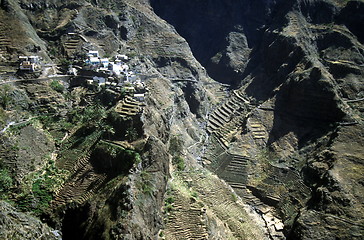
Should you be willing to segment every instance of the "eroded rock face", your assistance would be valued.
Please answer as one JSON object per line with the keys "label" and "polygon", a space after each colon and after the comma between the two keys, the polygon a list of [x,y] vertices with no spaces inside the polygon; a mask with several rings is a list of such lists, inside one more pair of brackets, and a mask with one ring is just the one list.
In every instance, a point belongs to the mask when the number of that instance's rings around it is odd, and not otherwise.
{"label": "eroded rock face", "polygon": [[50,227],[43,223],[38,219],[24,213],[16,211],[17,210],[5,201],[0,201],[0,237],[3,239],[32,239],[57,240],[62,239],[60,233],[51,229]]}
{"label": "eroded rock face", "polygon": [[[57,157],[56,166],[72,171],[69,177],[57,192],[49,222],[64,232],[64,239],[155,239],[160,229],[164,227],[162,210],[167,181],[172,171],[170,161],[176,153],[171,151],[174,140],[180,144],[178,153],[182,155],[188,170],[202,163],[230,184],[252,211],[259,215],[267,238],[274,239],[359,239],[362,234],[363,197],[363,135],[362,128],[363,68],[362,1],[341,2],[324,0],[306,1],[241,0],[237,1],[156,0],[92,1],[22,1],[3,0],[0,5],[5,11],[0,13],[2,18],[13,20],[16,27],[12,30],[23,42],[14,41],[11,49],[1,53],[10,58],[20,54],[40,54],[45,57],[78,59],[81,51],[98,50],[102,54],[126,53],[133,57],[130,63],[146,81],[149,92],[143,114],[134,120],[141,142],[136,144],[142,153],[141,162],[122,165],[119,160],[127,160],[123,154],[113,156],[100,143],[101,132],[89,129],[83,134],[73,136],[94,143],[82,149],[90,154],[78,159]],[[68,106],[60,106],[60,96],[28,84],[26,105],[37,111],[67,111]],[[82,93],[73,104],[85,104]],[[116,132],[125,132],[125,126],[115,126]],[[208,74],[218,82],[229,84],[225,88],[210,79]],[[219,231],[224,232],[224,223],[218,221]],[[228,230],[227,234],[239,238],[235,231]],[[72,39],[68,33],[78,33],[78,39]],[[216,237],[212,232],[205,231],[212,238]],[[121,146],[112,146],[119,152]],[[187,170],[183,178],[189,179]],[[113,122],[122,125],[123,120]],[[199,215],[204,216],[202,208]]]}
{"label": "eroded rock face", "polygon": [[259,29],[262,28],[270,17],[272,9],[271,7],[275,5],[277,1],[212,1],[176,1],[172,2],[161,0],[152,0],[151,4],[157,14],[172,24],[181,35],[188,41],[195,56],[206,68],[211,77],[222,82],[232,84],[238,84],[247,66],[248,59],[253,49],[257,47],[260,41],[262,33]]}
{"label": "eroded rock face", "polygon": [[[206,115],[207,107],[205,92],[200,81],[209,81],[204,69],[194,58],[185,40],[169,25],[159,19],[147,4],[139,1],[108,2],[90,1],[75,2],[71,1],[23,1],[18,4],[12,2],[14,9],[19,10],[28,18],[33,28],[45,41],[55,57],[59,55],[77,58],[77,51],[99,50],[101,54],[110,54],[123,53],[136,56],[128,63],[145,78],[151,95],[146,100],[148,105],[143,114],[132,120],[142,140],[140,144],[141,162],[135,165],[124,154],[119,154],[120,146],[111,146],[106,143],[100,143],[101,133],[93,127],[78,129],[72,136],[80,140],[76,144],[70,143],[70,148],[60,154],[56,160],[56,166],[71,173],[55,194],[51,205],[52,213],[47,216],[48,222],[62,231],[65,239],[154,239],[163,225],[162,207],[164,203],[163,199],[170,170],[169,162],[171,157],[168,151],[169,141],[172,135],[183,135],[185,144],[192,145],[199,140],[199,135],[203,135],[198,127],[197,117],[202,119]],[[28,93],[35,102],[40,94],[31,88]],[[40,105],[58,106],[51,97],[49,102],[43,101]],[[83,38],[71,39],[69,33],[81,33]],[[115,130],[119,133],[125,132],[125,126],[115,126]],[[117,156],[112,157],[107,150],[113,147]],[[88,101],[81,98],[73,104],[84,104]],[[196,164],[191,155],[187,155],[186,161]],[[82,154],[77,153],[77,148],[84,149]],[[71,49],[70,42],[78,46]]]}
{"label": "eroded rock face", "polygon": [[[349,1],[346,5],[340,12],[340,14],[336,17],[338,18],[338,22],[345,24],[350,31],[356,36],[361,43],[363,43],[364,39],[363,33],[359,29],[363,28],[363,13],[364,3],[361,1]],[[355,14],[355,18],[351,17]]]}
{"label": "eroded rock face", "polygon": [[[222,2],[210,1],[200,2],[192,1],[172,3],[157,1],[151,1],[156,12],[163,18],[175,26],[178,32],[190,43],[192,51],[205,67],[209,73],[219,81],[240,84],[235,94],[210,116],[207,130],[220,141],[211,139],[206,156],[206,165],[239,190],[238,183],[245,183],[263,201],[276,207],[285,223],[286,236],[293,239],[318,239],[331,238],[335,235],[344,238],[357,238],[363,231],[356,227],[348,231],[345,222],[354,218],[353,225],[361,224],[360,216],[362,208],[353,203],[362,202],[359,197],[347,193],[363,190],[362,185],[353,183],[357,190],[353,191],[343,189],[349,178],[361,182],[362,178],[354,173],[359,167],[350,160],[353,156],[345,156],[349,149],[332,152],[333,146],[342,146],[344,142],[341,136],[348,131],[361,136],[362,111],[360,107],[363,95],[362,83],[363,59],[362,35],[358,30],[361,25],[362,14],[359,12],[363,5],[361,1],[350,1],[346,4],[333,1],[315,1],[267,2],[247,1]],[[322,219],[327,217],[339,220],[321,222],[314,227],[309,223],[309,219]],[[340,170],[343,161],[347,163],[353,174],[349,177]],[[278,155],[262,154],[261,148],[269,148]],[[353,146],[361,139],[355,138],[350,141]],[[250,104],[258,104],[257,108],[248,103],[246,96],[251,98]],[[336,225],[335,233],[323,229],[329,229]],[[351,209],[360,209],[357,214],[352,213]],[[271,190],[280,184],[284,187]],[[316,231],[323,232],[314,237]],[[357,161],[362,162],[362,156]],[[263,163],[268,160],[271,164]]]}

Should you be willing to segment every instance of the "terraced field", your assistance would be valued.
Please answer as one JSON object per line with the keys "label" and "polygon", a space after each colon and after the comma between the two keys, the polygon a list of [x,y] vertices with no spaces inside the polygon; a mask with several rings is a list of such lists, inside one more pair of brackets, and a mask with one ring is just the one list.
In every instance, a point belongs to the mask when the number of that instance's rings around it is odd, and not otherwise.
{"label": "terraced field", "polygon": [[[264,222],[259,220],[252,210],[239,199],[228,185],[222,181],[216,176],[205,170],[198,170],[191,172],[177,173],[171,184],[174,198],[173,208],[167,216],[167,222],[165,231],[165,239],[210,239],[210,234],[222,237],[217,239],[269,239],[268,234],[264,229]],[[218,226],[213,226],[212,222],[217,223],[221,222],[225,223],[224,229],[220,231]],[[256,223],[260,224],[261,228],[256,227]]]}
{"label": "terraced field", "polygon": [[145,105],[143,103],[139,102],[128,96],[126,97],[116,105],[115,110],[118,113],[122,116],[126,116],[124,117],[130,116],[134,116],[138,114],[142,111],[142,107]]}
{"label": "terraced field", "polygon": [[[81,204],[90,198],[99,189],[101,185],[105,183],[107,179],[107,175],[103,173],[98,173],[90,161],[92,151],[91,147],[95,145],[101,136],[101,131],[95,131],[95,132],[86,137],[86,139],[81,143],[80,150],[70,148],[66,150],[60,164],[62,168],[69,171],[70,178],[56,191],[54,201],[51,203],[55,206],[63,205],[67,203],[74,202]],[[72,146],[73,136],[68,141],[70,146]]]}
{"label": "terraced field", "polygon": [[71,34],[73,35],[68,35],[66,40],[63,45],[66,57],[72,57],[77,51],[78,49],[79,51],[83,43],[83,39],[77,34]]}
{"label": "terraced field", "polygon": [[184,239],[197,240],[208,239],[206,213],[204,209],[193,197],[180,191],[176,189],[173,193],[173,196],[175,196],[173,207],[173,211],[169,214],[165,233],[168,239],[175,240]]}

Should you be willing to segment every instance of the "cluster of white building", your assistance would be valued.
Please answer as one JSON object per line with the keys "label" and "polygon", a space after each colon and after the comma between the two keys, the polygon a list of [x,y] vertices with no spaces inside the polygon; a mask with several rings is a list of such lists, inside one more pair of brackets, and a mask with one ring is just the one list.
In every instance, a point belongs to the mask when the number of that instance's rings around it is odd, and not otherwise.
{"label": "cluster of white building", "polygon": [[144,102],[144,94],[147,90],[144,83],[141,79],[137,77],[136,73],[130,70],[128,65],[126,64],[129,60],[128,56],[124,55],[117,55],[113,57],[114,61],[109,61],[109,58],[100,58],[98,51],[89,51],[87,55],[87,59],[85,61],[86,65],[91,66],[95,71],[103,73],[110,77],[100,77],[96,76],[91,80],[87,80],[87,84],[90,85],[110,88],[119,91],[125,91],[129,95],[134,96],[134,98],[140,101],[143,100]]}
{"label": "cluster of white building", "polygon": [[129,70],[129,66],[125,63],[129,60],[128,56],[124,55],[116,55],[114,61],[109,61],[109,59],[107,58],[101,58],[99,55],[98,51],[89,51],[85,63],[88,65],[94,66],[97,70],[98,71],[104,71],[107,73],[119,76],[123,74],[126,75],[130,75]]}
{"label": "cluster of white building", "polygon": [[40,57],[38,56],[19,56],[20,66],[19,64],[19,69],[23,71],[27,71],[34,72],[41,69],[40,61],[41,61]]}
{"label": "cluster of white building", "polygon": [[[89,51],[85,63],[88,68],[99,73],[104,73],[102,74],[97,74],[91,79],[87,80],[87,84],[90,86],[103,87],[109,88],[118,91],[122,91],[140,101],[144,101],[144,95],[148,90],[145,86],[144,82],[139,78],[135,72],[131,70],[127,64],[129,60],[128,56],[124,55],[116,55],[111,62],[108,58],[101,58],[98,51]],[[23,71],[35,72],[36,71],[41,70],[41,58],[38,56],[20,56],[19,59],[20,62],[19,69]],[[77,76],[78,74],[78,70],[84,68],[70,65],[67,74]]]}

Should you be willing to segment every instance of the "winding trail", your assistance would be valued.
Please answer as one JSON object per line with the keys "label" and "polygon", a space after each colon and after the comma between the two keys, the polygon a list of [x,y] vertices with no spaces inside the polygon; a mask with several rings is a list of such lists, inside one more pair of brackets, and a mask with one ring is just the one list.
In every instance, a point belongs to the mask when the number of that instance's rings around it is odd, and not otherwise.
{"label": "winding trail", "polygon": [[22,121],[16,122],[12,121],[7,124],[0,132],[1,133],[5,133],[10,127],[14,126],[18,126],[18,125],[26,123],[35,118],[36,117],[31,117],[33,118],[29,118],[25,120],[20,120]]}
{"label": "winding trail", "polygon": [[36,81],[45,81],[55,79],[67,79],[73,76],[71,75],[50,75],[50,76],[42,78],[26,79],[18,79],[9,81],[1,82],[0,81],[0,85],[8,84],[17,82],[21,82]]}

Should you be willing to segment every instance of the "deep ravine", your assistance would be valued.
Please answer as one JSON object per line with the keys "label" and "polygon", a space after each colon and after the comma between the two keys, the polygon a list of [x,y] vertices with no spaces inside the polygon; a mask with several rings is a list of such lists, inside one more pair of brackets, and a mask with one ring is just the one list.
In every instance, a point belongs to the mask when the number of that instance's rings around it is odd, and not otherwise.
{"label": "deep ravine", "polygon": [[[363,102],[364,47],[361,34],[364,5],[362,1],[313,0],[275,1],[271,0],[203,1],[126,0],[118,1],[1,0],[0,7],[0,179],[1,215],[0,238],[10,239],[63,239],[336,239],[360,239],[364,233],[363,224]],[[35,56],[40,62],[21,66],[35,66],[39,71],[19,71],[19,56]]]}

